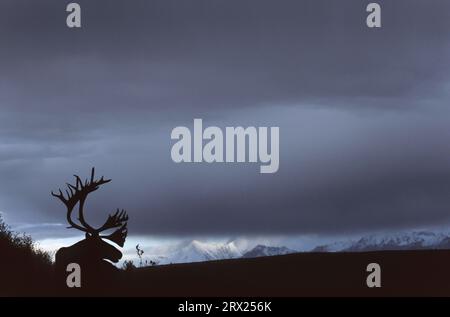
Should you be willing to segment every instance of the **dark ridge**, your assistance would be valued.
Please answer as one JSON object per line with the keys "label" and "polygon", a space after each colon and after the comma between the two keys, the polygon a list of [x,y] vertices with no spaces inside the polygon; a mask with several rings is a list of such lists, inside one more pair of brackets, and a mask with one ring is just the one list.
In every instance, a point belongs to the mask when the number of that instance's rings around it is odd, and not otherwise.
{"label": "dark ridge", "polygon": [[40,294],[45,295],[51,292],[49,285],[52,281],[52,277],[53,265],[49,254],[37,248],[31,237],[27,235],[13,232],[0,216],[0,296],[14,296],[19,295],[23,296]]}

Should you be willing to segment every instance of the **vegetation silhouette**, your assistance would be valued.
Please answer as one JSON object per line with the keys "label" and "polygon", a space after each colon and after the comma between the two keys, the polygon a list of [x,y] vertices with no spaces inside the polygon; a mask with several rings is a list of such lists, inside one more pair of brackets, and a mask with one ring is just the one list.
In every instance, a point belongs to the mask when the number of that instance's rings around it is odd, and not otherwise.
{"label": "vegetation silhouette", "polygon": [[[66,280],[68,275],[67,266],[71,263],[75,263],[79,265],[81,269],[81,288],[86,291],[96,291],[109,290],[111,285],[115,283],[118,277],[119,271],[111,262],[116,263],[122,258],[122,252],[116,247],[105,241],[108,240],[123,248],[127,233],[127,226],[128,216],[125,210],[118,210],[114,213],[109,215],[104,224],[98,228],[95,228],[86,221],[84,214],[84,205],[89,194],[95,191],[101,186],[112,181],[109,179],[104,179],[103,175],[100,179],[95,179],[95,169],[92,167],[90,179],[87,179],[83,182],[79,176],[75,174],[75,185],[68,183],[64,194],[60,188],[58,193],[50,193],[62,202],[66,207],[66,219],[70,226],[67,228],[73,228],[85,233],[86,238],[68,247],[59,248],[55,256],[55,261],[57,281],[57,286],[67,290]],[[77,221],[72,220],[72,214],[76,205],[78,205],[78,212]],[[111,234],[107,235],[101,234],[110,230],[114,230]]]}
{"label": "vegetation silhouette", "polygon": [[35,244],[30,236],[14,232],[5,223],[0,214],[0,296],[30,296],[34,294],[51,295],[51,289],[42,286],[50,285],[53,278],[53,268],[50,254],[39,249]]}

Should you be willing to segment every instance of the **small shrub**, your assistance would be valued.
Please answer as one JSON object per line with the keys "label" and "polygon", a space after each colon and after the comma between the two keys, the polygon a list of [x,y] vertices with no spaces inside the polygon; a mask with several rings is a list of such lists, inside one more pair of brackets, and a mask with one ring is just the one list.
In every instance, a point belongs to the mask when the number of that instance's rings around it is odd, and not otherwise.
{"label": "small shrub", "polygon": [[122,269],[126,271],[131,271],[135,269],[136,269],[136,267],[133,262],[132,260],[125,260],[122,266]]}
{"label": "small shrub", "polygon": [[50,284],[53,268],[50,254],[38,248],[30,236],[13,232],[0,216],[0,256],[2,260],[0,263],[0,272],[2,272],[2,282],[0,285],[0,295],[11,295],[24,294],[24,292],[32,292],[37,290],[44,291]]}

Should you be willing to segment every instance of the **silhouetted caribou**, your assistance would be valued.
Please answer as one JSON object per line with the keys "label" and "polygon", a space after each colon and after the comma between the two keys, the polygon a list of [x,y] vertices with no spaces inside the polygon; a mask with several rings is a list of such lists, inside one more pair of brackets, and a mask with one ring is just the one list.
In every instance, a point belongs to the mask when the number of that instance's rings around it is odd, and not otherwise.
{"label": "silhouetted caribou", "polygon": [[[98,189],[102,185],[111,181],[110,179],[105,180],[103,176],[98,180],[93,179],[95,171],[93,167],[90,180],[86,179],[84,183],[79,176],[75,175],[76,181],[75,185],[67,184],[66,195],[60,189],[58,194],[50,193],[55,197],[59,198],[63,202],[67,208],[67,220],[70,225],[68,228],[75,228],[85,233],[85,239],[69,247],[64,247],[58,250],[55,257],[57,274],[61,277],[65,276],[67,265],[71,263],[76,263],[80,265],[83,279],[88,284],[93,285],[101,281],[107,280],[113,272],[117,270],[115,266],[105,260],[108,260],[116,263],[121,259],[122,253],[115,247],[111,244],[103,240],[106,239],[111,241],[122,247],[123,247],[127,234],[127,225],[128,217],[126,211],[117,209],[114,214],[109,215],[105,223],[99,228],[94,228],[86,222],[84,215],[84,206],[87,196]],[[78,204],[78,224],[72,218],[72,214],[74,207]],[[101,233],[115,228],[114,232],[108,235],[101,235]]]}

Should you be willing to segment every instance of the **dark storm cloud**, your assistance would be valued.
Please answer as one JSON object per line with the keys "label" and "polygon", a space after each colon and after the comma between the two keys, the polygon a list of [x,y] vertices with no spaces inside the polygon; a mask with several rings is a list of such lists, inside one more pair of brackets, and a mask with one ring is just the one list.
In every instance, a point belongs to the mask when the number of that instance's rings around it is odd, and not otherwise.
{"label": "dark storm cloud", "polygon": [[[381,1],[383,27],[375,31],[365,27],[365,7],[369,1],[272,1],[263,0],[199,1],[81,1],[83,29],[74,31],[65,27],[65,1],[1,1],[0,8],[0,209],[22,221],[62,221],[63,208],[49,196],[49,191],[63,185],[74,172],[86,175],[92,165],[114,181],[88,201],[92,209],[103,210],[103,214],[90,214],[91,220],[100,224],[105,213],[117,207],[127,208],[131,215],[131,228],[135,233],[190,234],[333,232],[440,223],[449,220],[445,210],[450,202],[446,194],[450,186],[448,141],[450,135],[449,84],[450,5],[449,1]],[[252,125],[281,126],[280,171],[274,175],[260,175],[256,166],[176,165],[170,160],[170,130],[177,125],[191,125],[193,117],[205,118],[207,124],[222,126]]]}
{"label": "dark storm cloud", "polygon": [[31,8],[29,1],[16,1],[3,3],[1,34],[5,44],[2,50],[3,86],[2,95],[12,95],[17,100],[6,103],[16,108],[29,108],[29,100],[21,92],[25,90],[41,102],[34,107],[69,110],[75,108],[85,111],[161,110],[170,107],[173,112],[200,109],[204,111],[212,108],[253,106],[263,103],[289,103],[309,100],[338,103],[337,97],[349,105],[348,99],[356,97],[377,98],[357,106],[392,107],[399,97],[409,97],[413,101],[418,93],[432,96],[440,87],[436,85],[447,72],[450,3],[442,0],[431,6],[423,1],[383,3],[383,29],[374,31],[364,26],[366,1],[278,1],[275,6],[274,1],[210,1],[192,0],[181,3],[177,1],[135,1],[131,4],[124,1],[81,1],[83,12],[83,30],[71,30],[65,27],[65,3],[58,1],[43,1]]}

